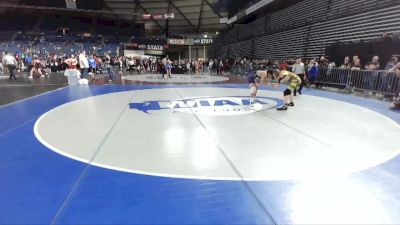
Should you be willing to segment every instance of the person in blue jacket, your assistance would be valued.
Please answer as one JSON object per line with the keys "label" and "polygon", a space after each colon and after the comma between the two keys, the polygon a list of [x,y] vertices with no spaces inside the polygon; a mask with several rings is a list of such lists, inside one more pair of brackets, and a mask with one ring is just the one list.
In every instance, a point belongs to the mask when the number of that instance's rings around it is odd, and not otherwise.
{"label": "person in blue jacket", "polygon": [[97,66],[96,59],[95,55],[93,55],[89,58],[88,63],[89,61],[89,72],[92,74],[96,74],[96,68]]}
{"label": "person in blue jacket", "polygon": [[308,67],[308,71],[309,81],[311,85],[314,85],[316,79],[319,73],[319,66],[315,60],[311,60],[309,65]]}

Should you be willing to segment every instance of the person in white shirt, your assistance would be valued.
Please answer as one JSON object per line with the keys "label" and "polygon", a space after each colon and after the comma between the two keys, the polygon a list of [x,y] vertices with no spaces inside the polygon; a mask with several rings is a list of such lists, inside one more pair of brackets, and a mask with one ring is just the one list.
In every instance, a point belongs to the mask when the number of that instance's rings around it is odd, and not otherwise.
{"label": "person in white shirt", "polygon": [[189,60],[188,61],[186,65],[186,67],[188,74],[191,74],[191,64]]}
{"label": "person in white shirt", "polygon": [[109,76],[109,82],[115,81],[116,79],[113,68],[112,65],[113,67],[113,60],[110,55],[112,53],[110,52],[106,54],[105,61],[106,68]]}
{"label": "person in white shirt", "polygon": [[4,65],[5,66],[7,67],[10,74],[10,75],[9,79],[12,80],[12,79],[16,80],[16,75],[15,77],[14,70],[15,70],[18,63],[17,62],[14,56],[10,53],[8,54],[7,54],[3,57],[2,62]]}
{"label": "person in white shirt", "polygon": [[173,68],[172,64],[172,61],[168,58],[167,57],[167,62],[166,69],[168,78],[172,79],[172,66]]}
{"label": "person in white shirt", "polygon": [[2,53],[0,53],[0,74],[3,74],[4,73],[4,69],[3,65],[2,60],[4,56],[4,54]]}
{"label": "person in white shirt", "polygon": [[162,68],[163,66],[162,71],[162,78],[165,78],[165,73],[167,73],[168,56],[167,56],[163,58],[162,61]]}
{"label": "person in white shirt", "polygon": [[294,96],[296,96],[297,92],[301,95],[302,94],[302,90],[305,82],[306,73],[305,75],[305,67],[303,62],[302,64],[302,60],[303,59],[300,58],[296,59],[296,63],[293,65],[292,72],[300,77],[301,81],[301,83],[298,90],[294,90]]}
{"label": "person in white shirt", "polygon": [[81,78],[87,79],[88,78],[88,74],[89,64],[88,59],[87,59],[85,50],[83,50],[79,56],[79,64],[81,72]]}
{"label": "person in white shirt", "polygon": [[209,75],[213,74],[212,73],[212,71],[213,63],[214,63],[213,60],[209,60],[208,71],[209,71]]}

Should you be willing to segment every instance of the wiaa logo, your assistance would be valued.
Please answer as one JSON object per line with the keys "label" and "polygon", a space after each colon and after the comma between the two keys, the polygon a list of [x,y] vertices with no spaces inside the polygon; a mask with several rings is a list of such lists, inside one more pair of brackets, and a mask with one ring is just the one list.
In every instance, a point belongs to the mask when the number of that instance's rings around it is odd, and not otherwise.
{"label": "wiaa logo", "polygon": [[262,97],[258,97],[253,106],[251,106],[249,97],[243,96],[234,96],[230,97],[204,97],[190,98],[175,100],[147,101],[136,103],[130,103],[128,108],[140,111],[147,114],[153,114],[152,112],[171,110],[174,112],[189,113],[194,113],[199,115],[222,116],[228,116],[241,115],[267,110],[274,108],[279,104],[281,104],[282,100],[273,98]]}

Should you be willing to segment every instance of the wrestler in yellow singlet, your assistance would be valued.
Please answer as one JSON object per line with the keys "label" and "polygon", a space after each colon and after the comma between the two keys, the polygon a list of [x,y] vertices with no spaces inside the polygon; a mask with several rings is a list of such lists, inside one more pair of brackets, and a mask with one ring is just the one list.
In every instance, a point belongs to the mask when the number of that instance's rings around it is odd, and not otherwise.
{"label": "wrestler in yellow singlet", "polygon": [[289,106],[293,107],[294,105],[292,92],[297,89],[297,88],[301,83],[302,82],[300,77],[295,74],[288,71],[284,70],[281,71],[276,69],[277,70],[269,71],[267,73],[273,75],[278,82],[275,85],[276,89],[281,83],[287,83],[288,85],[287,89],[284,92],[284,99],[285,105],[282,106],[276,109],[280,110],[287,110]]}

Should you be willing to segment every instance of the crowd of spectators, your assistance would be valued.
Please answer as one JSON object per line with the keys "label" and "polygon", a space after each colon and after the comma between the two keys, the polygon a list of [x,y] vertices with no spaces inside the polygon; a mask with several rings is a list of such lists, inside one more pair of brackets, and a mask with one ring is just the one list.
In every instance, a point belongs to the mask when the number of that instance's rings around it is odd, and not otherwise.
{"label": "crowd of spectators", "polygon": [[[0,73],[4,73],[6,69],[19,72],[29,72],[29,78],[44,78],[53,73],[64,71],[67,67],[65,60],[71,56],[79,58],[79,62],[78,66],[81,70],[82,77],[87,78],[87,74],[101,74],[107,71],[111,80],[115,79],[114,72],[123,73],[143,74],[148,73],[162,73],[165,66],[163,62],[163,57],[131,56],[117,56],[117,50],[118,44],[105,43],[98,40],[82,40],[78,41],[67,37],[63,38],[46,36],[35,35],[37,36],[22,36],[17,38],[12,42],[0,42]],[[378,55],[374,55],[370,61],[363,63],[359,57],[356,55],[345,57],[342,62],[338,65],[325,56],[312,59],[291,58],[286,60],[258,59],[241,58],[229,59],[168,59],[171,65],[173,74],[207,74],[230,75],[242,75],[251,70],[260,70],[279,69],[292,71],[297,59],[305,67],[305,79],[309,85],[313,86],[322,70],[329,74],[334,69],[340,69],[352,71],[390,71],[400,75],[400,64],[398,58],[394,55],[387,63],[382,64]],[[376,77],[371,76],[367,81],[369,84],[363,88],[372,89],[378,81]],[[391,85],[381,80],[379,84],[386,85]],[[10,79],[15,79],[15,76],[10,77]],[[16,60],[10,60],[12,56]],[[366,78],[363,78],[365,83]]]}
{"label": "crowd of spectators", "polygon": [[[29,78],[34,78],[35,76],[42,77],[48,76],[53,72],[65,71],[66,67],[65,60],[73,55],[79,55],[83,50],[86,52],[91,52],[90,57],[94,59],[97,63],[96,69],[97,73],[103,69],[103,62],[107,54],[111,52],[115,55],[119,45],[118,43],[106,43],[104,39],[100,38],[89,38],[73,36],[64,36],[37,34],[29,35],[25,34],[21,34],[16,36],[13,41],[0,41],[0,59],[7,55],[10,55],[14,57],[16,61],[15,70],[18,72],[29,72],[30,74]],[[5,67],[1,64],[0,69],[0,73],[4,72]]]}

